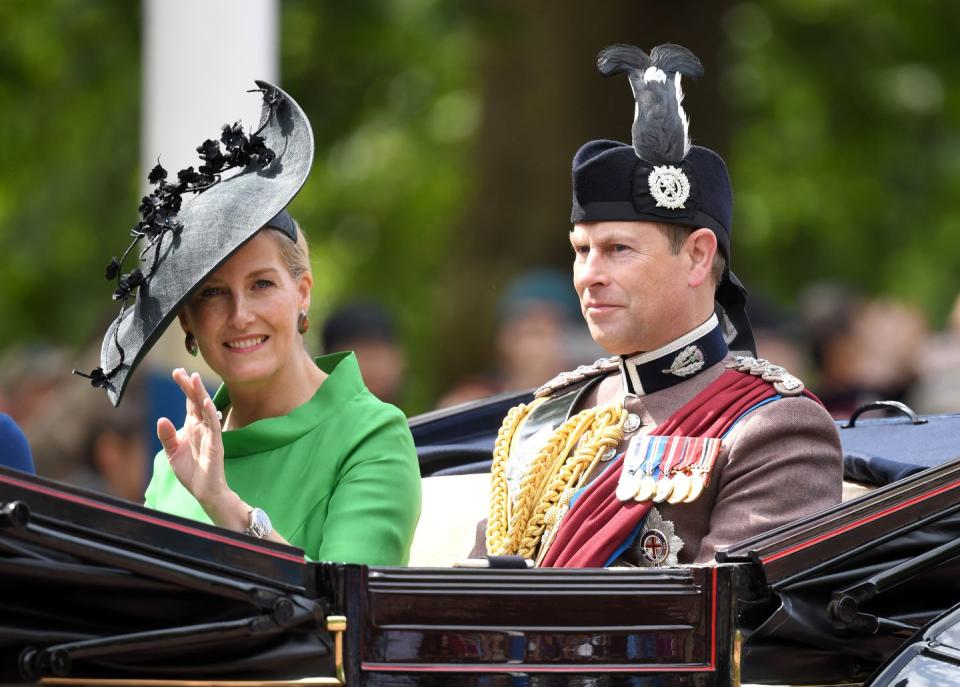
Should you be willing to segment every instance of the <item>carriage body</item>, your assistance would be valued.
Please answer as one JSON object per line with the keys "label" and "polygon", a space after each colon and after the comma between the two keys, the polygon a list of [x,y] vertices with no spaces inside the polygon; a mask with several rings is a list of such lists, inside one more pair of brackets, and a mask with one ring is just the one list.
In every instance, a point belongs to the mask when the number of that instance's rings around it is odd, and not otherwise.
{"label": "carriage body", "polygon": [[[952,454],[960,416],[936,416],[918,424],[896,419],[860,421],[854,429],[841,431],[849,473],[862,480],[889,481],[837,506],[727,549],[714,564],[653,569],[478,569],[467,567],[370,568],[360,565],[305,561],[300,550],[266,543],[40,478],[0,468],[0,682],[79,684],[196,684],[507,685],[639,685],[724,687],[741,684],[826,684],[863,681],[913,641],[920,647],[893,668],[907,671],[910,660],[930,662],[934,637],[949,636],[949,610],[959,604],[960,462]],[[507,396],[411,420],[426,480],[483,471],[503,409],[522,398]],[[956,670],[955,664],[940,660],[937,671]]]}

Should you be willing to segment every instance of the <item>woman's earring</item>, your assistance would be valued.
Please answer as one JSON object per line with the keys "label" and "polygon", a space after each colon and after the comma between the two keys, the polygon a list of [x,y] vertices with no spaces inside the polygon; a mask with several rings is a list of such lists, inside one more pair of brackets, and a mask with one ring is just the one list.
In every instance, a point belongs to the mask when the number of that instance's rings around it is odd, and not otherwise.
{"label": "woman's earring", "polygon": [[299,313],[297,321],[297,327],[298,331],[301,335],[306,333],[309,327],[309,319],[305,311],[301,310]]}
{"label": "woman's earring", "polygon": [[184,344],[187,351],[190,355],[196,357],[198,353],[198,346],[197,341],[193,334],[188,332],[185,336]]}

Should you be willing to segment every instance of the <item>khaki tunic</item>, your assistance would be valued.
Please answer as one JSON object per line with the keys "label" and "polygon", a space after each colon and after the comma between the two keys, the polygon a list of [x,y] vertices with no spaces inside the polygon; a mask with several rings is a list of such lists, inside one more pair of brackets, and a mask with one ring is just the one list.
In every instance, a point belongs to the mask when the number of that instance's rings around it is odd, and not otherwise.
{"label": "khaki tunic", "polygon": [[[665,520],[674,523],[676,534],[685,542],[678,556],[679,563],[710,563],[718,550],[824,509],[840,502],[843,472],[839,436],[833,421],[824,408],[808,397],[783,397],[752,411],[736,424],[724,440],[708,486],[695,502],[687,504],[654,504]],[[626,436],[617,451],[624,451],[632,439],[649,433],[718,378],[725,370],[729,357],[694,377],[666,389],[639,397],[631,396],[626,399],[625,408],[639,417],[643,424],[639,430]],[[577,409],[610,403],[623,395],[620,373],[610,374],[582,400]],[[485,521],[478,526],[476,543],[471,558],[485,554]],[[635,546],[625,552],[617,564],[636,564],[641,557]]]}

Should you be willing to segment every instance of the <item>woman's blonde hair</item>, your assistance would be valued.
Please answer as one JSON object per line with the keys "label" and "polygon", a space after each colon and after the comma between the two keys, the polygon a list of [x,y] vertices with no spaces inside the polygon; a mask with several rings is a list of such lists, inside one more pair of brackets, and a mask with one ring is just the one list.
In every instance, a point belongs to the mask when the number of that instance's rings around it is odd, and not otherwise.
{"label": "woman's blonde hair", "polygon": [[297,234],[297,241],[291,241],[289,237],[276,230],[272,232],[275,236],[280,250],[280,254],[294,279],[298,279],[303,273],[310,271],[309,249],[306,237],[298,222],[294,221]]}

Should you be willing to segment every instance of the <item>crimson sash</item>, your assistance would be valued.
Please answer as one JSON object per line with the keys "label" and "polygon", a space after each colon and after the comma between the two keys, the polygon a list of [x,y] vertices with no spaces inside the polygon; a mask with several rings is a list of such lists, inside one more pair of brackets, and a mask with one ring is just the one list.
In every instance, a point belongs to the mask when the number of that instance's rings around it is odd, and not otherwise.
{"label": "crimson sash", "polygon": [[[624,465],[622,455],[588,486],[565,517],[541,565],[547,567],[583,568],[603,566],[649,512],[653,502],[622,502],[614,495]],[[651,436],[670,435],[713,438],[720,437],[750,408],[777,395],[772,385],[753,375],[730,369],[651,432]],[[817,400],[811,393],[803,394]]]}

